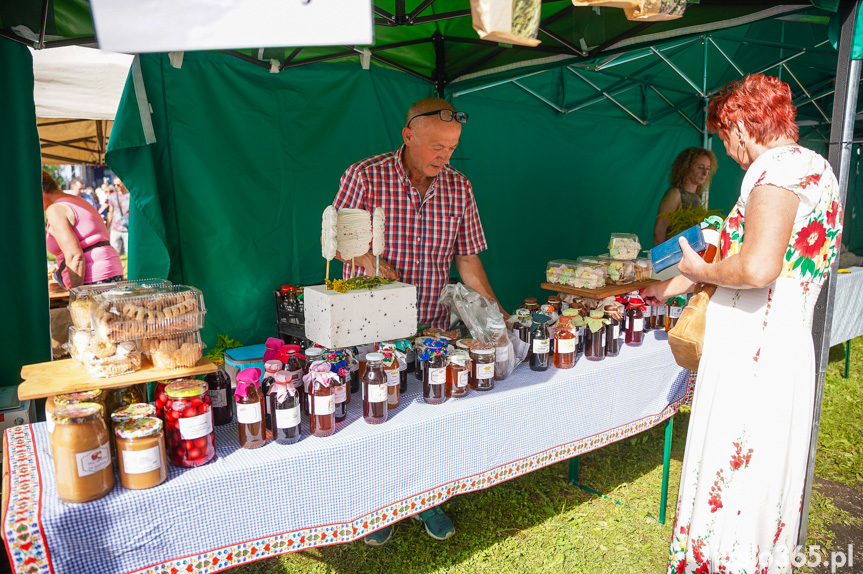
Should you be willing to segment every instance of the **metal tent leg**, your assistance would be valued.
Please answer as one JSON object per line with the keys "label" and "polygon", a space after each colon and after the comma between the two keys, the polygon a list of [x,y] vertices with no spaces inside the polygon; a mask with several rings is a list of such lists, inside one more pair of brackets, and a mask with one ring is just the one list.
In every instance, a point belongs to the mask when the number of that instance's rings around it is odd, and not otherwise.
{"label": "metal tent leg", "polygon": [[843,377],[846,379],[849,379],[850,357],[851,340],[847,340],[845,344],[845,356],[844,373]]}
{"label": "metal tent leg", "polygon": [[669,476],[671,453],[672,438],[673,432],[673,416],[667,420],[666,425],[664,446],[662,482],[660,505],[659,520],[659,524],[665,524],[667,504]]}

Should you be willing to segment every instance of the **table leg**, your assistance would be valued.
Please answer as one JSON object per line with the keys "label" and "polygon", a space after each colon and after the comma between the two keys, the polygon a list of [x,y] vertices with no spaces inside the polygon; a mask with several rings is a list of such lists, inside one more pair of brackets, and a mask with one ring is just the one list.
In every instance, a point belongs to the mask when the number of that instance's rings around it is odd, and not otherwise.
{"label": "table leg", "polygon": [[570,459],[569,470],[569,482],[574,485],[579,486],[579,457],[577,456]]}
{"label": "table leg", "polygon": [[845,344],[845,357],[844,376],[845,380],[849,378],[850,358],[850,352],[851,340],[847,340]]}
{"label": "table leg", "polygon": [[671,449],[673,430],[673,416],[667,420],[666,425],[664,446],[663,467],[662,480],[659,522],[661,524],[665,524],[668,490],[669,472],[671,453]]}

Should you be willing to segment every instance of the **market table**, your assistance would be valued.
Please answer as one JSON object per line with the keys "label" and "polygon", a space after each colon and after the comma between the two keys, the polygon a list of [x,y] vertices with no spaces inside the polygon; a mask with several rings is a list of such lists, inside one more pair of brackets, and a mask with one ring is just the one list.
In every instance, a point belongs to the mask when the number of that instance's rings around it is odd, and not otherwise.
{"label": "market table", "polygon": [[179,469],[170,465],[167,482],[145,491],[129,491],[117,485],[107,497],[87,504],[65,504],[58,501],[52,463],[47,452],[45,423],[17,426],[6,431],[9,489],[3,519],[6,545],[16,572],[52,572],[56,574],[197,572],[202,574],[283,553],[350,541],[465,492],[475,491],[579,455],[646,430],[675,415],[687,391],[689,374],[674,363],[664,332],[650,332],[641,348],[624,347],[619,356],[595,363],[581,359],[574,369],[533,372],[524,364],[493,390],[434,406],[422,403],[420,383],[409,374],[409,391],[384,425],[369,425],[361,420],[361,401],[354,395],[347,418],[330,438],[305,437],[295,445],[283,446],[271,442],[256,450],[238,449],[236,425],[217,427],[217,459],[197,469]]}
{"label": "market table", "polygon": [[836,286],[830,335],[830,347],[846,342],[845,368],[844,377],[848,379],[850,362],[850,340],[859,336],[863,335],[863,267],[852,267],[847,269],[848,273],[837,273],[836,278]]}

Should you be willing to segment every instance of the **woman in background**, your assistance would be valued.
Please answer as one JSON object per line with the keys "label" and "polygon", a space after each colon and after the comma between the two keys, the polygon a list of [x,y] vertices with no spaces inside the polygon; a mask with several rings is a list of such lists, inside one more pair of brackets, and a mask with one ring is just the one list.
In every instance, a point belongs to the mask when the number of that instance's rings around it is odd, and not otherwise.
{"label": "woman in background", "polygon": [[669,176],[671,186],[665,193],[659,205],[654,231],[654,245],[658,245],[667,240],[669,223],[667,217],[660,214],[681,209],[690,209],[702,204],[702,193],[709,184],[710,180],[717,169],[717,160],[713,152],[704,148],[692,147],[684,150],[677,156],[672,165]]}

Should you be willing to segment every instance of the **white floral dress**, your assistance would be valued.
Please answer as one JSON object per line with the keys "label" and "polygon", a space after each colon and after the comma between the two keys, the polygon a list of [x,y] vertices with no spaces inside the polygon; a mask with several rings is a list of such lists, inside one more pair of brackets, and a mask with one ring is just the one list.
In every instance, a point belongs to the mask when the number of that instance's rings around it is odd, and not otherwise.
{"label": "white floral dress", "polygon": [[667,573],[697,573],[770,574],[789,573],[799,526],[815,394],[815,362],[811,328],[814,306],[833,261],[839,252],[842,220],[838,183],[826,159],[810,150],[794,145],[771,149],[760,156],[747,170],[738,200],[720,232],[720,252],[723,259],[738,253],[743,242],[746,205],[750,192],[759,185],[773,185],[796,193],[800,201],[780,278],[762,289],[717,289],[708,306],[704,349],[696,382]]}

